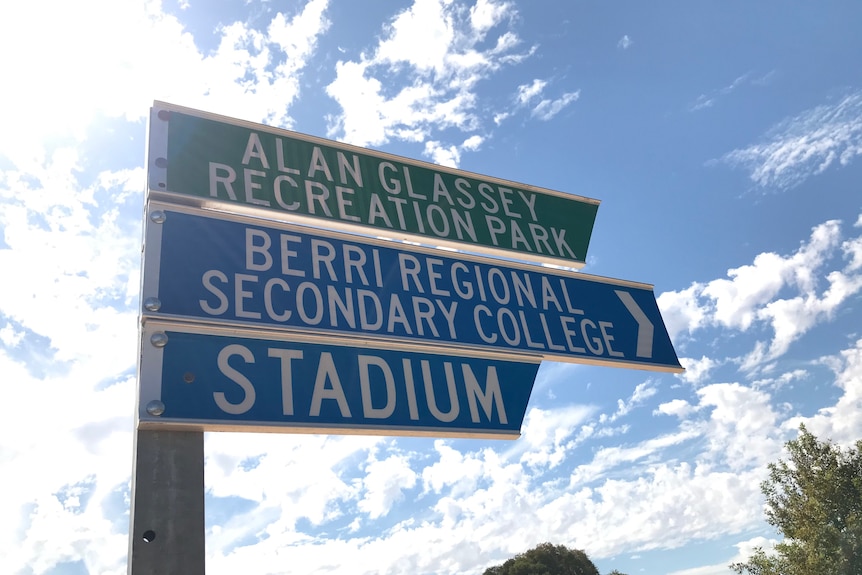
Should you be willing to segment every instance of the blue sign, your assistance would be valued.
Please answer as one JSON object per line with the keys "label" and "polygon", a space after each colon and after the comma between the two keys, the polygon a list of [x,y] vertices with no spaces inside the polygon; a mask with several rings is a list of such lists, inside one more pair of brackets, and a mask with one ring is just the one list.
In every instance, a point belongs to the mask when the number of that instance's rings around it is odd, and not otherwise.
{"label": "blue sign", "polygon": [[219,325],[240,325],[304,333],[347,336],[373,341],[523,355],[546,359],[678,372],[682,371],[649,285],[513,263],[294,226],[184,208],[163,208],[151,203],[147,232],[143,297],[146,316],[207,321]]}
{"label": "blue sign", "polygon": [[434,354],[305,342],[214,335],[179,327],[174,323],[147,322],[144,333],[139,422],[144,427],[191,427],[208,431],[229,430],[337,433],[372,433],[469,437],[518,438],[539,364]]}

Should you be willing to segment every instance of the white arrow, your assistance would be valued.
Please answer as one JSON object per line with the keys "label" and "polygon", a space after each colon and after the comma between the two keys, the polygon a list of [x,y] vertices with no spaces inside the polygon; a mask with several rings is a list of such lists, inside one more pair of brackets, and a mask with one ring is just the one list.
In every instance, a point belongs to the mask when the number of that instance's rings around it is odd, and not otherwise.
{"label": "white arrow", "polygon": [[648,358],[652,357],[654,326],[629,292],[620,290],[614,290],[617,295],[638,324],[638,332],[636,353],[637,357]]}

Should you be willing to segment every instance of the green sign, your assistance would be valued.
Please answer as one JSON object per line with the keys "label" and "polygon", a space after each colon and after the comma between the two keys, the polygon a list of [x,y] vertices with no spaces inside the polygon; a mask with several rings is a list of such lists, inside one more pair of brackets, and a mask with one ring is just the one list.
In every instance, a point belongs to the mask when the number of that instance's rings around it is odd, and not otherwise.
{"label": "green sign", "polygon": [[151,119],[150,190],[196,197],[204,202],[215,202],[255,210],[269,210],[269,215],[326,227],[363,227],[366,234],[507,257],[574,267],[583,267],[599,201],[466,172],[287,131],[157,103]]}

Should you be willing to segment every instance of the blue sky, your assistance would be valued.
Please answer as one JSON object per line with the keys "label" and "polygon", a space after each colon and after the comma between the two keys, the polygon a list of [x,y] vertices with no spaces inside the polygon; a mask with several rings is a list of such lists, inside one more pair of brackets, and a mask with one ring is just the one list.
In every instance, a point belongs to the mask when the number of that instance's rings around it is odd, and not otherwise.
{"label": "blue sky", "polygon": [[605,573],[615,568],[630,574],[725,575],[729,564],[779,537],[763,520],[759,482],[800,424],[845,446],[862,437],[862,75],[861,5],[855,1],[799,2],[580,2],[464,0],[179,2],[94,0],[85,2],[23,2],[0,7],[0,77],[5,78],[0,118],[0,383],[6,405],[0,424],[0,556],[7,573],[64,575],[126,572],[147,112],[155,99],[601,200],[585,272],[652,284],[685,372],[680,375],[547,362],[539,370],[520,439],[512,441],[223,433],[206,436],[207,568],[209,573],[477,573],[543,541],[581,548]]}

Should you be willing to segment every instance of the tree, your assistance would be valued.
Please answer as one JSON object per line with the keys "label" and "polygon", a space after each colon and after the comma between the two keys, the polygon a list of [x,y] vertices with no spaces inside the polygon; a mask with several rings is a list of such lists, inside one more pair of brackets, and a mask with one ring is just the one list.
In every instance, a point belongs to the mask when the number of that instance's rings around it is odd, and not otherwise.
{"label": "tree", "polygon": [[502,564],[488,568],[483,575],[600,575],[593,563],[582,550],[570,549],[562,545],[554,545],[550,543],[543,543],[506,561]]}
{"label": "tree", "polygon": [[766,500],[766,518],[785,538],[783,542],[776,545],[775,554],[768,554],[758,547],[747,563],[737,563],[730,566],[736,573],[755,575],[862,575],[862,441],[857,441],[854,447],[844,450],[829,441],[820,441],[801,424],[799,437],[784,444],[790,460],[769,464],[769,478],[760,485]]}

